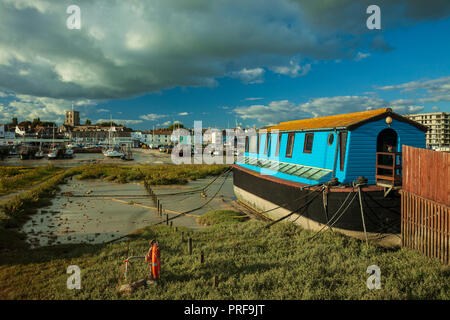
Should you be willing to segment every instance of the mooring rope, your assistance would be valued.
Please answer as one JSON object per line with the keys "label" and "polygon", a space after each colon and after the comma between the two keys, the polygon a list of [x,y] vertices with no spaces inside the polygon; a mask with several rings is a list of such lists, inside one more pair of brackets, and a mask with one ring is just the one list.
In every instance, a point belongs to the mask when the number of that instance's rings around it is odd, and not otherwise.
{"label": "mooring rope", "polygon": [[[282,217],[272,222],[265,226],[265,228],[269,228],[273,225],[291,216],[296,213],[302,209],[306,209],[319,195],[321,195],[325,187],[322,187],[322,190],[321,190],[314,196],[303,205],[297,209]],[[300,216],[304,214],[303,213],[299,214]]]}
{"label": "mooring rope", "polygon": [[[313,239],[321,232],[327,227],[332,228],[330,227],[334,226],[348,209],[353,202],[357,195],[356,192],[353,191],[349,193],[344,201],[335,213],[331,218],[329,222],[329,223],[326,224],[318,231],[311,237],[308,239],[306,240],[309,241]],[[334,219],[341,209],[352,193],[355,193],[353,197],[347,206],[339,216],[334,222],[330,224],[330,222]]]}
{"label": "mooring rope", "polygon": [[[177,213],[179,214],[175,216],[167,219],[165,221],[161,221],[147,226],[148,227],[156,226],[178,218],[182,216],[185,216],[190,213],[201,209],[211,202],[217,195],[219,193],[227,179],[230,173],[229,169],[220,186],[214,195],[205,203],[198,207],[183,212]],[[108,244],[125,238],[129,236],[130,235],[126,235],[104,242],[104,244]]]}

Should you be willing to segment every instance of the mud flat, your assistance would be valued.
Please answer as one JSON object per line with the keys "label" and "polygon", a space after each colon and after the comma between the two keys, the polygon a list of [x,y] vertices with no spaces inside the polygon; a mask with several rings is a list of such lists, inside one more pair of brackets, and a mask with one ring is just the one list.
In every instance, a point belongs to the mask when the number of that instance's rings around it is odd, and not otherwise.
{"label": "mud flat", "polygon": [[121,184],[105,182],[97,180],[69,180],[67,184],[60,186],[60,190],[52,201],[52,205],[39,210],[21,229],[27,236],[27,240],[32,247],[58,244],[75,243],[100,243],[118,238],[130,233],[137,229],[159,223],[165,224],[166,213],[170,217],[180,216],[172,220],[173,226],[183,226],[195,229],[204,228],[196,222],[197,217],[211,210],[224,209],[233,209],[230,203],[234,197],[232,185],[232,178],[228,177],[216,197],[209,203],[201,209],[185,216],[177,213],[196,208],[207,202],[217,191],[224,180],[220,178],[209,186],[203,195],[199,193],[176,195],[162,195],[193,190],[207,184],[214,178],[200,179],[181,186],[155,186],[153,190],[158,194],[164,210],[164,214],[159,216],[152,200],[148,197],[142,184],[138,183]]}

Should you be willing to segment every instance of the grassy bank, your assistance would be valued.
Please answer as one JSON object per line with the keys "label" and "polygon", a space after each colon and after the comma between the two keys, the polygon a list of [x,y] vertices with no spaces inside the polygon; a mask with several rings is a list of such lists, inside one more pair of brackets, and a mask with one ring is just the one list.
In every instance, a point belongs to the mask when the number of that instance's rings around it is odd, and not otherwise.
{"label": "grassy bank", "polygon": [[[0,298],[7,299],[231,299],[450,299],[450,270],[435,260],[428,259],[416,252],[406,249],[391,251],[373,246],[367,249],[365,243],[336,233],[325,232],[312,241],[307,241],[313,233],[291,224],[280,223],[269,229],[261,229],[265,225],[261,221],[231,222],[225,217],[226,223],[219,223],[215,218],[215,225],[198,232],[161,226],[140,230],[130,244],[130,255],[142,255],[147,252],[149,239],[157,239],[160,245],[162,264],[161,278],[157,285],[138,289],[129,296],[121,296],[116,290],[122,261],[126,254],[127,242],[104,245],[65,245],[35,249],[21,255],[10,253],[5,258],[7,262],[0,267]],[[66,270],[69,265],[78,265],[81,269],[81,290],[70,290],[66,288],[67,275]],[[366,272],[367,267],[374,264],[380,267],[382,289],[370,291],[365,284],[369,276]],[[141,279],[146,275],[147,267],[143,262],[135,262],[129,280]],[[187,244],[181,240],[181,231],[193,239],[193,255],[187,255]],[[212,287],[213,276],[218,276],[219,284],[217,288]],[[204,253],[205,261],[202,265],[199,261],[200,252]]]}
{"label": "grassy bank", "polygon": [[112,181],[122,183],[147,179],[150,184],[155,185],[185,184],[190,181],[220,174],[229,168],[229,166],[223,165],[176,165],[140,166],[126,166],[104,165],[89,165],[82,167],[82,173],[76,178],[81,179],[102,179],[106,181]]}
{"label": "grassy bank", "polygon": [[207,213],[201,216],[196,221],[201,224],[206,226],[210,226],[218,224],[232,224],[238,222],[243,222],[248,220],[249,218],[248,216],[242,213],[230,210],[215,210]]}
{"label": "grassy bank", "polygon": [[7,194],[17,190],[24,189],[28,188],[34,185],[39,183],[49,177],[58,173],[62,172],[62,169],[50,165],[42,167],[12,167],[0,166],[0,195]]}

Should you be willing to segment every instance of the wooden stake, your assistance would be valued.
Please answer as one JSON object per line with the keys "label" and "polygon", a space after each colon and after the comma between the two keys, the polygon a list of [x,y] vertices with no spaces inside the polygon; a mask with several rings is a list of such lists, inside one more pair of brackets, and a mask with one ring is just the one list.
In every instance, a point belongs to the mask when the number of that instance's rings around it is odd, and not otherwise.
{"label": "wooden stake", "polygon": [[215,276],[213,278],[213,288],[217,288],[218,286],[218,278],[219,277]]}
{"label": "wooden stake", "polygon": [[166,216],[166,225],[169,225],[169,217],[167,213]]}
{"label": "wooden stake", "polygon": [[181,235],[181,241],[184,242],[184,232],[182,232]]}
{"label": "wooden stake", "polygon": [[190,256],[192,253],[192,238],[188,238],[188,250]]}

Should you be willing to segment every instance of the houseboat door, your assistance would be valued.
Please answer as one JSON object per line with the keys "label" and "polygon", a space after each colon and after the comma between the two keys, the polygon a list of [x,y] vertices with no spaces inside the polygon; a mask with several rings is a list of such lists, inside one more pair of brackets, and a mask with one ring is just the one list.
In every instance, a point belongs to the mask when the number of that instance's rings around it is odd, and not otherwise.
{"label": "houseboat door", "polygon": [[398,152],[398,136],[395,130],[388,128],[383,130],[378,134],[377,141],[376,164],[376,182],[378,185],[393,186],[401,182],[401,153]]}
{"label": "houseboat door", "polygon": [[377,138],[377,152],[387,152],[391,153],[393,152],[397,152],[397,143],[398,137],[396,131],[390,128],[386,129],[385,129],[380,132]]}

